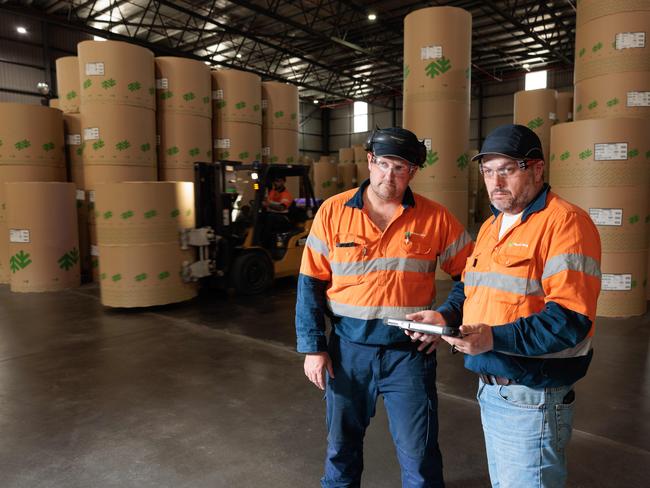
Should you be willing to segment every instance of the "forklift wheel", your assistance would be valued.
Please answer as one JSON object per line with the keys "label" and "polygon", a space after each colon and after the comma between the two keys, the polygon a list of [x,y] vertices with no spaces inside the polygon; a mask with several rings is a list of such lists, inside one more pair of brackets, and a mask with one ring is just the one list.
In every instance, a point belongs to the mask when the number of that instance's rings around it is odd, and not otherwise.
{"label": "forklift wheel", "polygon": [[240,255],[236,258],[231,269],[231,283],[237,293],[245,295],[252,295],[261,293],[265,291],[272,285],[273,279],[273,265],[268,257],[264,254],[260,252],[249,252]]}

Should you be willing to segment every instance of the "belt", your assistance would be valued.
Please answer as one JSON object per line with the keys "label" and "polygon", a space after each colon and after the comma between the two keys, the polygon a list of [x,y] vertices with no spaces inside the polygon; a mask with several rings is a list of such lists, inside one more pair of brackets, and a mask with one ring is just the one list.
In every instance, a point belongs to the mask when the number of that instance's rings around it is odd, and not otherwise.
{"label": "belt", "polygon": [[498,385],[505,386],[516,383],[515,381],[508,378],[493,375],[489,374],[479,374],[480,379],[486,384],[491,385]]}

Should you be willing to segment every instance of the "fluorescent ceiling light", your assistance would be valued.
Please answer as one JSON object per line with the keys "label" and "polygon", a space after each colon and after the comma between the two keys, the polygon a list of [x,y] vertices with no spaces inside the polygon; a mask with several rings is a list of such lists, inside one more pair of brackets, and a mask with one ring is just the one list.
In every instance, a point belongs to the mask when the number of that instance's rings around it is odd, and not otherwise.
{"label": "fluorescent ceiling light", "polygon": [[377,15],[375,13],[371,13],[369,14],[368,15],[368,20],[373,21],[377,19]]}
{"label": "fluorescent ceiling light", "polygon": [[22,26],[18,26],[16,29],[19,34],[27,34],[27,30],[26,28]]}

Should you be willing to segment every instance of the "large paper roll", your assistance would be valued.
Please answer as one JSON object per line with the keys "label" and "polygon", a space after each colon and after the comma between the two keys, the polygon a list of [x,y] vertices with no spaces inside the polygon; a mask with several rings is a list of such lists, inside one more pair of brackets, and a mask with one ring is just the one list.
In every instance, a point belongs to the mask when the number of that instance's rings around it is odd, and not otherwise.
{"label": "large paper roll", "polygon": [[65,113],[79,113],[81,96],[80,90],[78,58],[74,56],[60,57],[56,61],[56,67],[57,89],[59,96],[58,108]]}
{"label": "large paper roll", "polygon": [[200,116],[211,119],[212,115],[211,84],[210,69],[201,61],[178,57],[156,57],[155,62],[156,88],[157,98],[157,111],[162,112],[172,112]]}

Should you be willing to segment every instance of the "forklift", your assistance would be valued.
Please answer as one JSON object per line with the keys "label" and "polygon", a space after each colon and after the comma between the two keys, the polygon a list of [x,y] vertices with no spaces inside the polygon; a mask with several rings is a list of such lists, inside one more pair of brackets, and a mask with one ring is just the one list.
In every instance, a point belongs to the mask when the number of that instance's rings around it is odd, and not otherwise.
{"label": "forklift", "polygon": [[[304,165],[252,163],[248,164],[232,161],[219,161],[211,163],[195,163],[195,203],[196,229],[185,229],[181,235],[182,249],[198,248],[198,261],[184,263],[182,272],[183,278],[187,282],[200,280],[206,285],[223,289],[234,289],[237,294],[250,295],[262,293],[270,288],[275,278],[298,275],[303,251],[318,207],[309,176],[309,167]],[[294,200],[285,214],[271,216],[264,204],[266,196],[276,178],[299,179],[300,199],[293,195]],[[283,223],[279,228],[274,228],[273,223],[279,218]]]}

